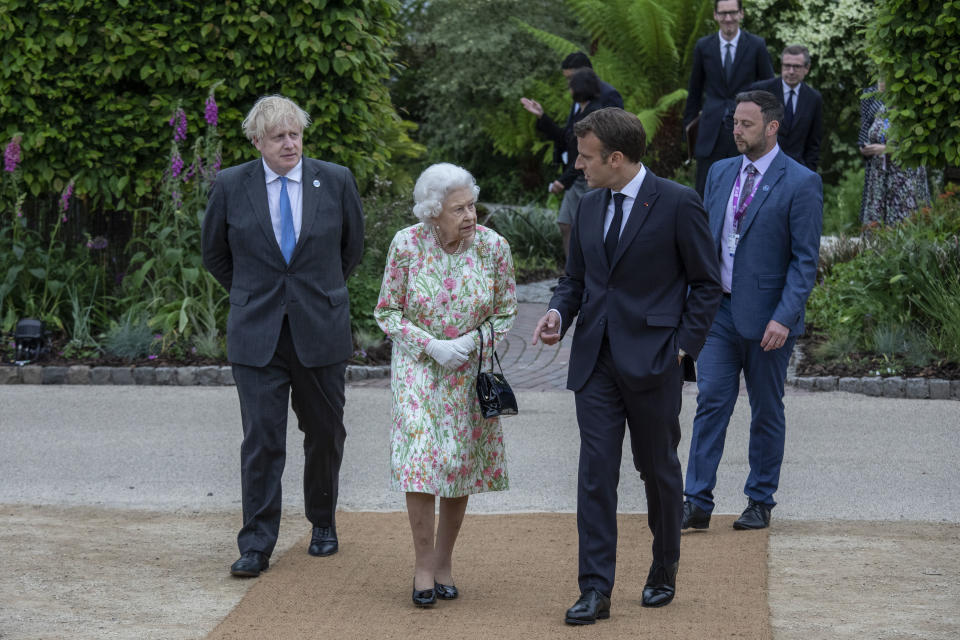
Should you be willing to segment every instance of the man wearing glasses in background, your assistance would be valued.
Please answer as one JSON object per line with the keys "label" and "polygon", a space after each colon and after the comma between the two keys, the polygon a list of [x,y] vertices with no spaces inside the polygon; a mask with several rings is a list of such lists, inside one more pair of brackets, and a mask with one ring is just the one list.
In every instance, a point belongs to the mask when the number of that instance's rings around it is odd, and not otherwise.
{"label": "man wearing glasses in background", "polygon": [[711,165],[718,160],[739,155],[733,136],[733,114],[736,106],[735,96],[758,81],[772,78],[774,74],[771,60],[763,39],[739,28],[744,15],[741,0],[715,0],[714,18],[719,26],[719,32],[699,39],[695,47],[694,56],[683,123],[688,145],[692,146],[697,161],[696,190],[703,198],[707,173]]}
{"label": "man wearing glasses in background", "polygon": [[823,102],[821,94],[803,81],[810,69],[811,61],[809,50],[804,45],[791,45],[784,49],[781,58],[781,77],[755,83],[751,88],[755,90],[765,90],[779,98],[785,107],[784,119],[778,133],[778,144],[786,154],[812,171],[817,171],[823,128]]}

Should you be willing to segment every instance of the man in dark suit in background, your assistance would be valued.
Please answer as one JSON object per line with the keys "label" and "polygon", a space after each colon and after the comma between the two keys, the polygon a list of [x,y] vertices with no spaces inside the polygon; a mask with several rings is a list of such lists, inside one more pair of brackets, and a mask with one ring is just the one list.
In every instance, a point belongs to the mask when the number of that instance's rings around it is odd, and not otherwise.
{"label": "man in dark suit in background", "polygon": [[304,433],[304,492],[306,516],[314,527],[308,553],[320,557],[338,551],[335,514],[345,431],[343,423],[345,363],[353,351],[346,280],[362,257],[364,225],[359,195],[353,176],[347,168],[302,156],[302,133],[310,117],[290,100],[277,95],[258,99],[242,124],[247,137],[261,153],[261,158],[221,171],[213,185],[202,228],[203,263],[229,293],[230,307],[227,331],[227,349],[239,395],[243,429],[241,456],[243,524],[237,539],[241,556],[230,568],[234,576],[253,577],[266,569],[277,539],[281,514],[281,479],[284,466],[289,400],[297,416],[299,429]]}
{"label": "man in dark suit in background", "polygon": [[738,154],[733,138],[732,118],[735,107],[735,96],[757,81],[774,77],[773,67],[763,39],[739,28],[744,14],[740,0],[715,0],[714,17],[720,28],[719,32],[701,38],[696,42],[683,123],[685,129],[699,116],[694,151],[697,160],[696,191],[703,197],[707,173],[711,165],[718,160]]}
{"label": "man in dark suit in background", "polygon": [[615,570],[617,535],[617,489],[625,424],[629,427],[634,463],[645,483],[649,526],[653,534],[652,562],[642,596],[642,605],[652,607],[667,605],[674,598],[680,548],[682,475],[676,451],[680,438],[679,416],[683,378],[693,378],[693,360],[698,355],[721,297],[718,261],[700,199],[692,190],[656,176],[639,161],[645,151],[645,133],[637,116],[615,108],[602,108],[575,124],[579,150],[577,163],[593,190],[582,198],[572,234],[565,274],[559,281],[548,312],[540,319],[532,340],[555,345],[576,320],[567,387],[574,391],[581,440],[578,485],[579,581],[581,596],[565,615],[567,624],[587,624],[608,617]]}
{"label": "man in dark suit in background", "polygon": [[792,45],[784,48],[781,59],[781,77],[755,83],[750,89],[767,91],[780,99],[785,108],[783,123],[778,132],[778,144],[786,154],[812,171],[817,171],[823,128],[823,103],[821,94],[803,81],[810,69],[811,60],[809,50],[804,45]]}
{"label": "man in dark suit in background", "polygon": [[714,506],[713,493],[729,420],[739,395],[741,371],[744,375],[751,411],[749,446],[750,472],[744,488],[749,504],[733,526],[737,529],[758,529],[768,527],[784,453],[785,427],[783,397],[787,366],[797,337],[803,332],[805,304],[815,283],[822,221],[822,184],[819,176],[787,156],[777,144],[777,135],[784,108],[775,96],[765,91],[751,91],[738,95],[734,121],[734,133],[741,156],[716,162],[710,170],[704,202],[709,215],[713,254],[720,254],[723,299],[698,361],[698,396],[686,476],[683,528],[707,529]]}

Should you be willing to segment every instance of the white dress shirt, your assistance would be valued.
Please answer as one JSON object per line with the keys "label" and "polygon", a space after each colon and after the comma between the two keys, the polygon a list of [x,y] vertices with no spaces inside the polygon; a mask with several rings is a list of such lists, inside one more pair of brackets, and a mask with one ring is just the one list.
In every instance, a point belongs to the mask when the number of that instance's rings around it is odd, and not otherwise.
{"label": "white dress shirt", "polygon": [[[730,293],[732,289],[732,273],[735,255],[730,255],[728,244],[728,239],[735,233],[734,218],[736,212],[733,206],[734,187],[729,194],[721,237],[721,245],[720,258],[722,288],[725,293]],[[754,194],[762,188],[762,181],[774,158],[780,150],[779,145],[775,144],[772,150],[755,161],[750,161],[745,155],[741,156],[742,160],[740,172],[741,191],[739,195],[738,205],[751,195],[743,190],[748,175],[746,171],[747,166],[752,164],[759,172],[755,179],[754,186]]]}
{"label": "white dress shirt", "polygon": [[723,66],[723,62],[725,58],[728,43],[732,45],[730,49],[731,57],[731,61],[735,63],[737,48],[741,32],[739,29],[733,39],[729,41],[725,40],[721,31],[719,35],[721,60],[721,67]]}
{"label": "white dress shirt", "polygon": [[[618,236],[626,226],[628,220],[639,190],[646,174],[645,166],[641,165],[640,170],[627,184],[623,189],[618,192],[612,192],[612,194],[621,193],[625,195],[623,203],[623,216],[621,226],[618,232]],[[604,220],[604,239],[605,239],[613,219],[615,207],[615,201],[611,194]]]}
{"label": "white dress shirt", "polygon": [[[273,230],[279,247],[281,245],[282,231],[279,203],[282,185],[280,175],[276,173],[263,161],[264,166],[269,209]],[[302,223],[302,159],[286,175],[287,179],[287,191],[291,206],[296,238],[299,240]]]}
{"label": "white dress shirt", "polygon": [[793,91],[793,114],[797,113],[800,89],[803,83],[802,82],[798,83],[796,87],[790,87],[786,82],[781,79],[783,91],[783,102],[786,110],[791,90]]}

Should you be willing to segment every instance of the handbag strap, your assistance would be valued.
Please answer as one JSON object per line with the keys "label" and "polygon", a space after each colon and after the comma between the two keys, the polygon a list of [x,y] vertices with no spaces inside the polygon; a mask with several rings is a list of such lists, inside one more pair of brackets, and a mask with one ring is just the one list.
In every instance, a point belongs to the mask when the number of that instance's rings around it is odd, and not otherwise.
{"label": "handbag strap", "polygon": [[[479,325],[477,329],[480,335],[480,356],[478,364],[478,375],[482,372],[484,361],[483,353],[484,335],[482,328],[484,324],[489,323],[490,325],[491,338],[492,342],[495,334],[491,321],[489,319]],[[492,353],[490,371],[492,373],[494,369],[494,360],[502,375],[502,368],[495,347],[491,348]]]}

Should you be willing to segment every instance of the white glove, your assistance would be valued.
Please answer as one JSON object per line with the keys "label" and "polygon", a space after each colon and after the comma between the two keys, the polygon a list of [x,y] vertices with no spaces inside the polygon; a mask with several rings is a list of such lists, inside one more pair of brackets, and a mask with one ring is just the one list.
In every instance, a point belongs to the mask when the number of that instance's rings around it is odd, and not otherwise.
{"label": "white glove", "polygon": [[456,369],[463,365],[469,358],[469,352],[463,347],[456,343],[456,340],[449,340],[433,339],[426,345],[425,352],[446,369]]}
{"label": "white glove", "polygon": [[471,332],[449,341],[458,346],[459,349],[463,350],[468,357],[477,347],[473,332]]}

